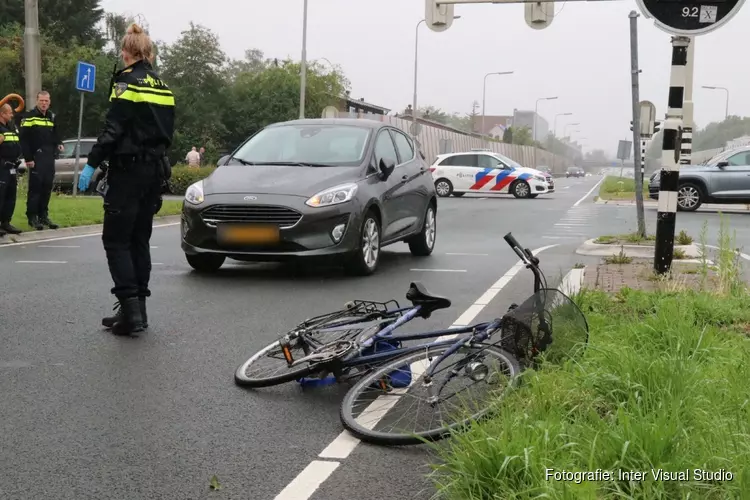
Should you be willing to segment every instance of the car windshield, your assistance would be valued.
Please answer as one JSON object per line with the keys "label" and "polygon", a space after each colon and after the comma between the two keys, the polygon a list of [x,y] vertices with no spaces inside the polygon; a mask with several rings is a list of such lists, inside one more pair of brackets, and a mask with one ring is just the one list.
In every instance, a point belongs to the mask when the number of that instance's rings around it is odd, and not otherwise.
{"label": "car windshield", "polygon": [[515,161],[503,155],[496,153],[495,152],[494,156],[505,163],[513,168],[524,168],[522,165]]}
{"label": "car windshield", "polygon": [[323,166],[356,166],[362,164],[371,129],[345,125],[327,125],[291,124],[264,129],[240,147],[238,151],[233,155],[233,159],[249,165],[264,164],[283,164]]}

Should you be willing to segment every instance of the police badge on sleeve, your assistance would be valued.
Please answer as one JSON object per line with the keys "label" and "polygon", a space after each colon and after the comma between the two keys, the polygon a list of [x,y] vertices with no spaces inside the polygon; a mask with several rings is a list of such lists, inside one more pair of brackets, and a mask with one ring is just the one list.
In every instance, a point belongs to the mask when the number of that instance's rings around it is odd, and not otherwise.
{"label": "police badge on sleeve", "polygon": [[122,83],[116,83],[115,85],[114,92],[116,97],[120,97],[123,93],[124,94],[128,87],[128,83],[124,83],[120,82]]}

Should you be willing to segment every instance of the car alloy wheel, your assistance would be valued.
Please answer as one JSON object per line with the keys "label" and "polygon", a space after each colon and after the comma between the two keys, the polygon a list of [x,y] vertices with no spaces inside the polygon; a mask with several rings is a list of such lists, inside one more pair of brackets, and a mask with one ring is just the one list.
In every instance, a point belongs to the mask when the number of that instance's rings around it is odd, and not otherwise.
{"label": "car alloy wheel", "polygon": [[364,230],[362,236],[362,257],[365,265],[368,269],[372,269],[377,265],[379,253],[379,231],[377,223],[371,216],[365,222]]}
{"label": "car alloy wheel", "polygon": [[531,194],[529,184],[524,181],[517,181],[514,186],[513,190],[514,194],[517,198],[526,198]]}
{"label": "car alloy wheel", "polygon": [[439,179],[435,184],[436,191],[439,197],[449,197],[453,189],[451,184],[448,180],[444,179]]}
{"label": "car alloy wheel", "polygon": [[425,222],[425,235],[424,235],[426,247],[432,249],[434,245],[436,237],[436,221],[434,209],[430,206],[427,212]]}
{"label": "car alloy wheel", "polygon": [[678,204],[681,209],[687,211],[691,211],[697,209],[701,202],[701,195],[698,188],[690,184],[687,184],[680,187],[678,191]]}

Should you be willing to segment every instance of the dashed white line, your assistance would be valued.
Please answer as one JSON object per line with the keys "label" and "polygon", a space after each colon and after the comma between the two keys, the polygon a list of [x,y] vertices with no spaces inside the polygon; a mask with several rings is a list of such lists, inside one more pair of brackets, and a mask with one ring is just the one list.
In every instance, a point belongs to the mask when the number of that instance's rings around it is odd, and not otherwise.
{"label": "dashed white line", "polygon": [[410,271],[417,272],[467,272],[467,270],[463,269],[410,269]]}
{"label": "dashed white line", "polygon": [[80,246],[74,245],[39,245],[38,248],[69,248],[67,249],[76,248],[80,248]]}
{"label": "dashed white line", "polygon": [[[320,486],[337,469],[341,462],[329,460],[316,460],[311,463],[276,496],[274,500],[308,500]],[[457,328],[469,325],[499,291],[507,285],[525,266],[520,260],[502,276],[473,304],[458,318],[450,328]],[[342,460],[348,457],[360,442],[346,430],[338,436],[319,454],[319,458],[334,459]],[[375,407],[379,413],[378,419],[368,418],[368,424],[374,427],[377,423],[395,403],[398,398],[387,396],[380,396],[368,406],[368,410]],[[425,366],[412,367],[412,380],[419,377],[420,373],[425,370]],[[559,245],[553,244],[536,249],[532,251],[534,255]],[[440,336],[440,340],[450,339],[456,335],[450,335]],[[408,388],[394,390],[405,392]]]}
{"label": "dashed white line", "polygon": [[[35,241],[28,241],[4,244],[0,245],[0,249],[10,247],[35,244],[69,240],[97,236],[101,236],[101,231],[97,232],[56,238],[42,239]],[[152,226],[154,229],[173,226],[180,225],[180,222],[157,224]]]}
{"label": "dashed white line", "polygon": [[446,255],[457,256],[487,256],[490,254],[482,253],[446,253]]}
{"label": "dashed white line", "polygon": [[15,261],[15,263],[20,264],[67,264],[67,261],[43,261],[25,260],[21,260],[19,261]]}

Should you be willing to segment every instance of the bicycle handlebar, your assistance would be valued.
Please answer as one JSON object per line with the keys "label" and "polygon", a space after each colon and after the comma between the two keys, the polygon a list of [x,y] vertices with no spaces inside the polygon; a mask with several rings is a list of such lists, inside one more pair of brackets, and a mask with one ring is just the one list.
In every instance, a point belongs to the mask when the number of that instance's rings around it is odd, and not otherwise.
{"label": "bicycle handlebar", "polygon": [[539,263],[539,259],[533,255],[531,251],[523,248],[510,231],[503,237],[506,242],[527,266],[531,269],[534,274],[535,279],[534,282],[534,289],[536,293],[539,290],[542,282],[541,272],[538,267]]}

